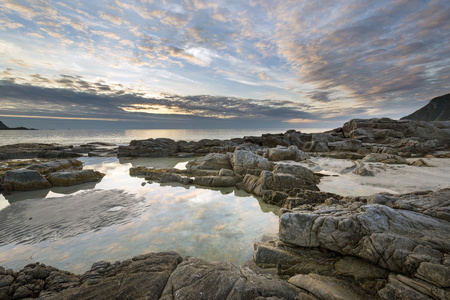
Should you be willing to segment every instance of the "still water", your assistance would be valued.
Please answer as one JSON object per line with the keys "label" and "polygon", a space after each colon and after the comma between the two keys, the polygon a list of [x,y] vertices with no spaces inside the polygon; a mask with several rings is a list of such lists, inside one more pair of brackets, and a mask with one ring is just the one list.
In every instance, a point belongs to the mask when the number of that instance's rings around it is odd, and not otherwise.
{"label": "still water", "polygon": [[128,169],[134,165],[144,165],[158,167],[172,167],[184,164],[182,159],[159,159],[119,160],[115,158],[80,158],[85,165],[84,169],[92,168],[107,174],[98,184],[87,184],[66,188],[56,188],[30,192],[16,192],[11,195],[0,196],[0,236],[0,265],[9,268],[18,269],[29,263],[39,261],[72,272],[81,273],[89,269],[93,262],[101,260],[111,261],[122,260],[146,253],[173,250],[177,251],[183,256],[192,255],[211,261],[218,260],[227,260],[239,266],[252,258],[254,242],[278,232],[277,208],[260,202],[254,197],[244,192],[233,189],[215,190],[197,187],[174,186],[155,183],[144,183],[144,179],[129,176]]}
{"label": "still water", "polygon": [[[217,129],[213,130],[209,129],[187,129],[129,130],[121,130],[117,129],[105,130],[0,130],[0,146],[3,145],[21,143],[48,143],[71,144],[82,144],[92,142],[104,142],[118,144],[128,144],[131,140],[135,140],[153,138],[169,138],[175,140],[198,141],[202,139],[220,139],[241,138],[245,136],[259,136],[265,133],[283,133],[292,128],[282,129],[275,129]],[[300,130],[303,132],[311,133],[314,132],[324,132],[327,128],[309,128]]]}

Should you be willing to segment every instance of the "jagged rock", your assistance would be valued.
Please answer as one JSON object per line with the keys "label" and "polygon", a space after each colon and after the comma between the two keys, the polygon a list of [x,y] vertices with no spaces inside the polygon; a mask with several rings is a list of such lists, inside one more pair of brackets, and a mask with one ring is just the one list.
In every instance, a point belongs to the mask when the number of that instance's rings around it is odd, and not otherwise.
{"label": "jagged rock", "polygon": [[307,291],[319,299],[324,300],[345,300],[352,299],[356,300],[361,299],[365,299],[365,297],[361,296],[362,290],[357,290],[347,282],[333,277],[323,276],[312,273],[308,275],[297,275],[289,279],[289,283]]}
{"label": "jagged rock", "polygon": [[279,161],[286,160],[301,161],[305,160],[309,158],[309,155],[298,149],[297,146],[292,146],[286,147],[282,146],[278,146],[275,148],[270,148],[268,152],[267,157],[269,161]]}
{"label": "jagged rock", "polygon": [[52,186],[70,186],[90,182],[100,181],[106,174],[93,170],[87,169],[86,170],[68,171],[51,173],[51,174],[47,176],[48,183],[49,181]]}
{"label": "jagged rock", "polygon": [[282,299],[298,299],[296,290],[283,281],[257,275],[247,268],[243,267],[238,270],[233,264],[226,262],[217,262],[209,263],[197,258],[192,257],[188,257],[179,265],[171,275],[161,296],[161,300],[176,299],[236,299],[255,299],[258,297],[278,297]]}
{"label": "jagged rock", "polygon": [[231,187],[236,186],[237,183],[241,181],[239,177],[233,176],[202,176],[200,177],[196,177],[193,179],[193,183],[199,185],[203,186],[218,187]]}
{"label": "jagged rock", "polygon": [[407,160],[400,156],[392,154],[387,154],[371,153],[362,159],[363,162],[379,162],[389,164],[405,164],[409,165],[409,163]]}
{"label": "jagged rock", "polygon": [[329,142],[327,146],[332,150],[335,151],[351,151],[355,152],[359,150],[362,146],[362,142],[359,140],[353,139],[349,139],[349,140],[333,142]]}
{"label": "jagged rock", "polygon": [[381,279],[387,278],[388,274],[388,271],[380,267],[355,257],[347,256],[337,261],[334,265],[336,271],[339,275],[343,276],[350,277],[357,281]]}
{"label": "jagged rock", "polygon": [[28,191],[47,188],[51,188],[51,185],[38,171],[25,169],[19,169],[6,171],[3,177],[3,189],[7,191]]}
{"label": "jagged rock", "polygon": [[302,188],[310,190],[318,190],[318,187],[316,185],[316,180],[315,176],[313,172],[308,170],[310,172],[309,176],[301,177],[301,178],[291,174],[281,173],[275,173],[268,171],[263,171],[259,176],[251,175],[246,175],[243,180],[243,189],[249,193],[253,193],[258,196],[262,196],[265,190],[278,191],[289,191],[295,188]]}
{"label": "jagged rock", "polygon": [[375,175],[374,172],[368,169],[367,168],[362,162],[359,162],[359,167],[358,167],[353,171],[351,172],[357,175],[364,176],[373,176]]}
{"label": "jagged rock", "polygon": [[231,156],[230,160],[233,167],[233,171],[238,174],[245,175],[245,174],[260,175],[261,171],[268,170],[273,170],[273,163],[267,159],[252,152],[244,150],[236,150]]}
{"label": "jagged rock", "polygon": [[391,274],[389,277],[389,282],[385,288],[381,289],[378,293],[382,300],[401,299],[416,299],[420,300],[435,299],[449,299],[450,295],[449,291],[441,288],[439,288],[432,284],[426,282],[419,279],[415,279],[411,278],[401,275],[397,275]]}
{"label": "jagged rock", "polygon": [[112,264],[104,262],[94,263],[91,270],[80,276],[81,285],[76,287],[64,290],[58,293],[45,293],[45,299],[141,299],[159,299],[166,284],[169,277],[183,259],[176,252],[164,252],[162,253],[152,253],[135,257],[131,260],[127,260],[120,263],[118,262]]}
{"label": "jagged rock", "polygon": [[[344,207],[338,206],[325,208],[317,207],[310,211],[299,211],[283,214],[280,218],[280,240],[303,247],[322,247],[346,255],[354,255],[392,271],[407,274],[414,272],[419,263],[430,260],[426,257],[415,255],[414,250],[417,246],[428,246],[439,252],[449,251],[450,245],[450,223],[446,221],[408,210],[396,210],[384,205],[373,204],[354,207],[350,206]],[[414,260],[408,259],[412,255]],[[410,261],[416,262],[412,265]]]}
{"label": "jagged rock", "polygon": [[228,169],[232,169],[228,156],[226,154],[216,153],[210,153],[206,155],[206,156],[198,158],[194,160],[187,163],[186,168],[191,169],[208,169],[213,170]]}
{"label": "jagged rock", "polygon": [[82,162],[78,160],[74,159],[70,159],[72,160],[55,160],[38,164],[34,164],[27,167],[26,168],[26,169],[31,170],[35,170],[44,175],[64,169],[81,169],[82,167]]}
{"label": "jagged rock", "polygon": [[135,140],[131,141],[129,146],[119,146],[117,157],[164,157],[169,156],[175,154],[178,150],[178,144],[174,141],[170,139],[164,138],[151,139],[153,138],[145,140]]}

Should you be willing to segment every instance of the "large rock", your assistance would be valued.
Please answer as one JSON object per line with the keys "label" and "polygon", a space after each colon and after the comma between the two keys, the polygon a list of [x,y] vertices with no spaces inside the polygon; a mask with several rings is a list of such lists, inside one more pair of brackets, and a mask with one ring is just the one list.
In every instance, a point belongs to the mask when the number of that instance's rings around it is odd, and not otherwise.
{"label": "large rock", "polygon": [[379,162],[387,164],[405,164],[409,165],[409,163],[407,160],[400,156],[392,154],[376,153],[371,153],[366,156],[361,160],[364,162]]}
{"label": "large rock", "polygon": [[23,168],[14,170],[6,171],[3,177],[3,189],[6,191],[28,191],[47,188],[51,188],[51,184],[38,172],[39,171],[24,169]]}
{"label": "large rock", "polygon": [[268,160],[273,161],[279,161],[288,160],[301,161],[305,160],[309,158],[309,155],[298,149],[297,146],[292,146],[286,147],[282,146],[278,146],[275,148],[270,148],[267,156]]}
{"label": "large rock", "polygon": [[100,181],[105,175],[103,173],[89,169],[84,170],[68,171],[51,173],[51,174],[47,176],[48,183],[49,181],[52,186],[70,186],[90,182]]}
{"label": "large rock", "polygon": [[[450,223],[442,219],[433,217],[434,213],[425,208],[432,206],[426,202],[434,203],[438,207],[445,207],[448,200],[449,190],[443,190],[438,193],[431,193],[421,199],[422,203],[421,209],[417,208],[421,203],[416,198],[413,203],[416,207],[412,206],[410,201],[406,201],[399,197],[385,203],[404,209],[394,209],[385,205],[375,204],[365,205],[354,203],[346,206],[336,205],[329,207],[316,206],[312,211],[297,211],[283,214],[280,218],[280,239],[285,242],[304,247],[322,247],[346,255],[353,255],[395,272],[416,276],[426,281],[442,284],[434,278],[432,274],[447,274],[448,266],[443,266],[444,255],[450,248]],[[425,271],[429,267],[434,267],[434,272]]]}
{"label": "large rock", "polygon": [[210,153],[205,156],[201,157],[187,163],[186,168],[191,169],[207,169],[211,170],[232,169],[228,156],[226,154],[216,153]]}
{"label": "large rock", "polygon": [[38,164],[34,164],[27,167],[26,168],[26,169],[39,171],[38,172],[41,174],[47,174],[58,171],[64,169],[81,169],[82,167],[82,162],[78,160],[74,159],[64,159],[60,160],[53,160],[51,161]]}
{"label": "large rock", "polygon": [[295,175],[284,173],[276,173],[268,171],[263,171],[259,176],[251,175],[246,175],[243,180],[243,189],[248,192],[254,194],[258,196],[262,196],[265,190],[276,191],[283,191],[288,192],[295,188],[299,188],[311,190],[319,190],[316,184],[316,180],[314,174],[310,171],[313,175],[309,177],[296,177]]}
{"label": "large rock", "polygon": [[129,146],[119,146],[118,153],[118,157],[166,157],[175,154],[178,150],[178,144],[174,141],[170,139],[164,138],[151,139],[153,138],[145,140],[135,140],[131,141]]}
{"label": "large rock", "polygon": [[355,152],[359,150],[362,146],[362,142],[360,140],[354,139],[349,139],[344,141],[330,142],[327,145],[331,150],[336,151],[350,151]]}
{"label": "large rock", "polygon": [[247,174],[260,175],[261,171],[268,170],[273,170],[273,163],[268,160],[268,159],[249,151],[243,150],[236,150],[231,156],[230,160],[233,167],[233,171],[238,174],[244,175]]}
{"label": "large rock", "polygon": [[177,268],[172,274],[169,279],[161,297],[162,300],[175,299],[224,299],[255,299],[259,297],[277,297],[281,299],[297,299],[298,292],[283,281],[273,278],[268,278],[257,275],[247,268],[243,267],[238,270],[233,264],[226,262],[217,262],[209,263],[197,258],[191,257],[187,257]]}

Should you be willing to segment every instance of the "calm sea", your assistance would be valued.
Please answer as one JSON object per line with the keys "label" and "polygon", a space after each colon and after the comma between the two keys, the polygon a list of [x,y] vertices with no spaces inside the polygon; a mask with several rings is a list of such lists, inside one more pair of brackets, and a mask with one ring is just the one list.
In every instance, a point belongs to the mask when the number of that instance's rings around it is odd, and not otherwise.
{"label": "calm sea", "polygon": [[[103,142],[112,143],[120,145],[127,144],[132,140],[139,140],[151,138],[169,138],[175,140],[198,141],[202,139],[220,139],[241,138],[245,136],[259,136],[266,133],[283,133],[290,129],[283,129],[277,128],[278,129],[177,129],[152,129],[122,130],[118,129],[106,130],[0,130],[0,145],[4,145],[20,143],[47,143],[70,144],[83,144],[93,142]],[[309,128],[305,129],[295,129],[305,133],[322,132],[328,130],[328,128]]]}

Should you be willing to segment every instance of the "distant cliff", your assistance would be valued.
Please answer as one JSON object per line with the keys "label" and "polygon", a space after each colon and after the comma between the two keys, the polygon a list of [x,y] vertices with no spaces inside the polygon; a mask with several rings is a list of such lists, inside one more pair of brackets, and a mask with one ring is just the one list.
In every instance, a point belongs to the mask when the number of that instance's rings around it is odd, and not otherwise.
{"label": "distant cliff", "polygon": [[4,124],[4,123],[0,121],[0,129],[9,129],[9,127]]}
{"label": "distant cliff", "polygon": [[420,121],[450,121],[450,93],[442,96],[434,98],[426,105],[420,109],[409,115],[400,119],[404,119]]}

